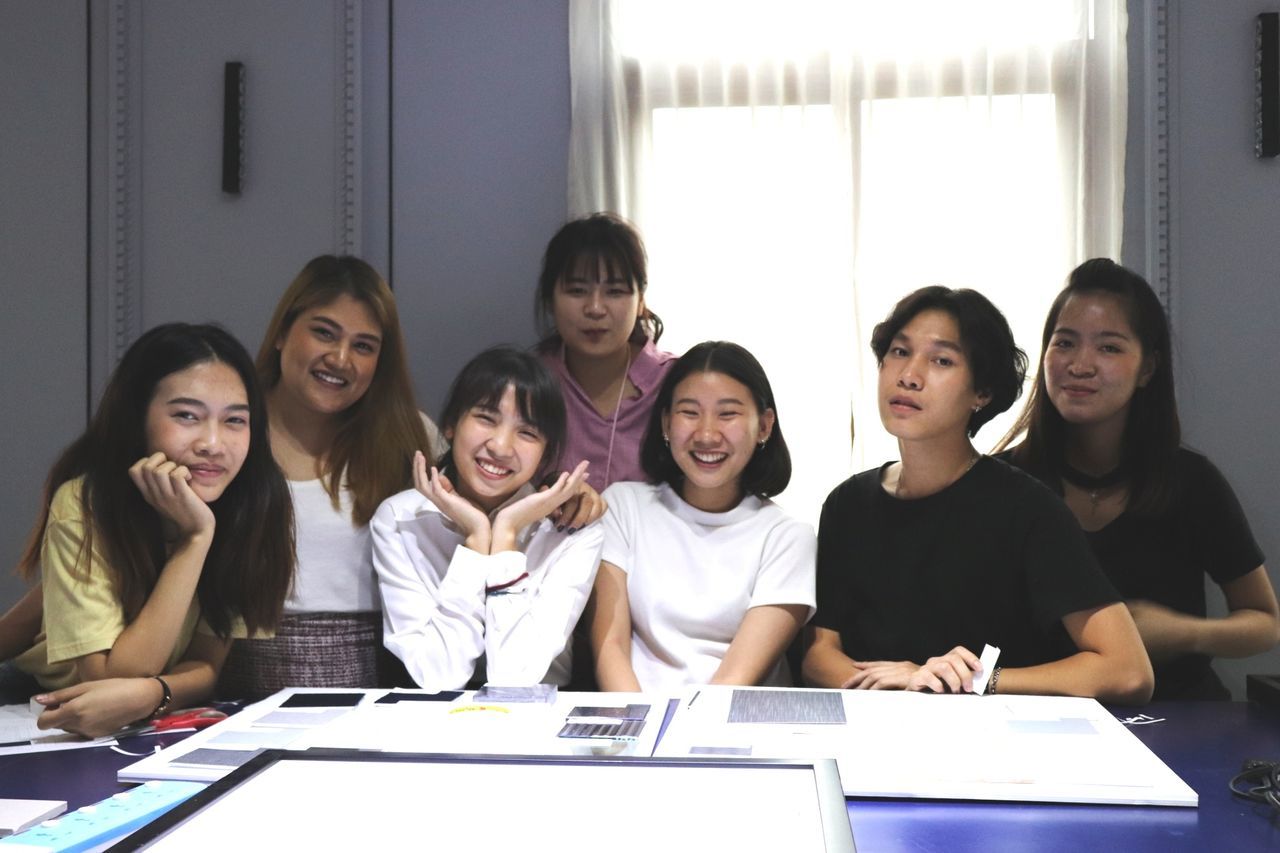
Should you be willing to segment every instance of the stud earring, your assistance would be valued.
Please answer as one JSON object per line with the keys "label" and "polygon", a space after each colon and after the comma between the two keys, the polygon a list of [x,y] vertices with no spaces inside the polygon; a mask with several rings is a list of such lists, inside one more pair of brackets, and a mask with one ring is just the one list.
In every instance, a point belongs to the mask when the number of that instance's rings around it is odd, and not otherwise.
{"label": "stud earring", "polygon": [[757,445],[758,449],[763,449],[768,441],[768,436],[760,439]]}

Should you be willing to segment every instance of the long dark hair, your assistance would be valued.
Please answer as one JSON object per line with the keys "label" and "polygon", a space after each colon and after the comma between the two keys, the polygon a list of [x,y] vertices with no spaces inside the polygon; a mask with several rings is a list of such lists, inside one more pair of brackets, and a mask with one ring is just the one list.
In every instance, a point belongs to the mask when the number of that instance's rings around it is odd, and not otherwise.
{"label": "long dark hair", "polygon": [[[497,407],[509,385],[514,388],[517,407],[521,417],[539,431],[545,442],[539,469],[544,471],[558,459],[566,429],[566,411],[558,382],[540,358],[528,352],[508,346],[499,346],[485,350],[470,360],[462,369],[452,384],[442,411],[440,427],[443,432],[455,429],[463,416],[474,406]],[[437,467],[451,478],[457,475],[450,448],[437,461]]]}
{"label": "long dark hair", "polygon": [[[600,212],[568,222],[557,231],[548,244],[544,254],[536,295],[535,316],[543,339],[539,346],[543,351],[552,348],[559,340],[553,317],[554,296],[558,282],[572,271],[577,264],[587,262],[594,265],[601,261],[605,263],[610,275],[624,278],[643,296],[647,288],[647,256],[641,236],[635,226],[613,213]],[[663,323],[646,303],[638,317],[631,335],[631,342],[643,344],[647,338],[657,342],[663,333]]]}
{"label": "long dark hair", "polygon": [[95,548],[101,553],[126,620],[132,622],[148,599],[167,560],[161,517],[146,501],[127,473],[130,466],[146,454],[146,414],[158,385],[165,377],[200,363],[219,362],[233,368],[244,385],[249,406],[250,443],[241,469],[217,500],[210,504],[215,516],[215,533],[196,589],[202,616],[218,636],[228,637],[234,617],[241,616],[250,632],[276,627],[294,572],[294,528],[292,506],[284,478],[271,454],[264,398],[249,354],[234,337],[218,326],[175,323],[151,328],[130,347],[114,371],[89,427],[56,461],[45,484],[44,510],[30,537],[20,567],[29,578],[38,571],[43,534],[49,518],[49,504],[60,485],[83,476],[81,499],[86,531],[81,567]]}
{"label": "long dark hair", "polygon": [[684,479],[683,473],[663,439],[662,418],[670,413],[676,386],[691,374],[703,372],[719,373],[738,381],[749,390],[759,415],[771,408],[776,415],[773,428],[764,447],[756,448],[741,475],[741,493],[765,498],[780,494],[789,483],[792,471],[790,454],[782,430],[772,389],[764,369],[750,352],[738,344],[724,341],[708,341],[696,345],[678,359],[666,377],[655,401],[641,448],[641,466],[652,483],[666,483],[679,492]]}
{"label": "long dark hair", "polygon": [[[1047,349],[1064,305],[1072,296],[1097,293],[1111,295],[1119,301],[1142,348],[1143,356],[1152,371],[1148,382],[1134,390],[1122,439],[1121,460],[1129,469],[1129,510],[1139,515],[1160,512],[1174,496],[1173,470],[1181,440],[1180,423],[1176,406],[1170,332],[1164,309],[1151,287],[1140,275],[1104,257],[1088,260],[1073,270],[1051,307],[1043,329],[1042,350]],[[1059,478],[1065,454],[1066,423],[1049,398],[1042,358],[1033,389],[1016,424],[1000,443],[1005,447],[1025,431],[1025,438],[1012,452],[1016,463],[1045,480]]]}
{"label": "long dark hair", "polygon": [[352,495],[352,520],[358,525],[366,525],[383,499],[412,486],[411,458],[416,449],[430,455],[427,434],[414,400],[397,308],[390,287],[374,268],[358,257],[322,255],[308,262],[282,295],[265,333],[255,364],[264,388],[273,389],[281,379],[280,343],[300,315],[311,307],[328,305],[344,294],[365,305],[379,325],[382,339],[375,371],[366,393],[343,413],[336,436],[325,457],[324,484],[336,509],[340,490],[345,485]]}

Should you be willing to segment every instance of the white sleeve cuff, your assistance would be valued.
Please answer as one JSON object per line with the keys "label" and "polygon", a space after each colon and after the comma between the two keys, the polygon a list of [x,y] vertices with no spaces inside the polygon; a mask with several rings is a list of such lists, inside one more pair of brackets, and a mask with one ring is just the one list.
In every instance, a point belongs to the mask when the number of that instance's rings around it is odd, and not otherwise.
{"label": "white sleeve cuff", "polygon": [[518,551],[505,551],[489,555],[484,555],[460,545],[455,552],[450,569],[450,574],[460,569],[469,577],[482,577],[487,591],[515,592],[522,589],[527,578],[525,555]]}

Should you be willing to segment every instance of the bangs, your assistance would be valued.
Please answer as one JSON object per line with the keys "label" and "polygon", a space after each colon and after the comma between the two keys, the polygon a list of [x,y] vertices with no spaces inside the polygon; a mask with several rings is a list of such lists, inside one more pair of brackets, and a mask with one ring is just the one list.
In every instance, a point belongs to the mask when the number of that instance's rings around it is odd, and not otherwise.
{"label": "bangs", "polygon": [[444,430],[456,429],[463,416],[476,406],[498,410],[507,388],[513,388],[517,412],[522,420],[539,431],[546,443],[544,458],[549,461],[557,458],[565,434],[565,410],[558,383],[548,368],[533,354],[510,347],[500,346],[483,351],[464,366],[452,385],[442,412],[440,423]]}
{"label": "bangs", "polygon": [[607,280],[623,280],[631,290],[635,290],[638,277],[626,255],[620,248],[608,245],[586,246],[571,258],[557,277],[558,282],[573,277],[589,280],[593,278],[603,264]]}
{"label": "bangs", "polygon": [[547,425],[541,420],[536,396],[539,390],[515,377],[492,376],[486,378],[490,380],[483,389],[476,388],[482,393],[464,409],[469,410],[477,407],[497,410],[507,389],[512,388],[514,392],[517,410],[522,420],[536,429],[545,436],[548,432]]}

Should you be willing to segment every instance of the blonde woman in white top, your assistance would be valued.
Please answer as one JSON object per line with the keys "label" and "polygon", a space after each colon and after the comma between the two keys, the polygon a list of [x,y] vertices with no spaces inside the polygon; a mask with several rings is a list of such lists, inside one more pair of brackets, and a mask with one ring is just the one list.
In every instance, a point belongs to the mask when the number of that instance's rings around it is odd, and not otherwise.
{"label": "blonde woman in white top", "polygon": [[258,698],[287,686],[371,687],[396,681],[381,660],[380,607],[371,560],[368,524],[380,502],[413,483],[408,459],[416,452],[437,453],[442,447],[436,427],[418,410],[414,401],[395,301],[387,284],[372,266],[356,257],[324,255],[309,261],[280,299],[266,332],[255,363],[268,397],[271,449],[288,482],[297,521],[298,572],[275,638],[237,641],[224,669],[220,687],[227,694]]}

